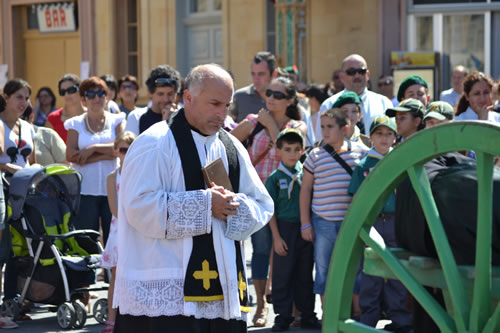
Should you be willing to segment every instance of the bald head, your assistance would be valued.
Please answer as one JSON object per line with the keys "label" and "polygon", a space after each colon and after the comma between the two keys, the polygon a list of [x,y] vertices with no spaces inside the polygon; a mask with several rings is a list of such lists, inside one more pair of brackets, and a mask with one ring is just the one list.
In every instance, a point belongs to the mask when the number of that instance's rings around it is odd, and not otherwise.
{"label": "bald head", "polygon": [[233,80],[231,76],[224,68],[217,64],[205,64],[194,67],[188,75],[185,81],[186,89],[190,91],[193,96],[198,96],[203,90],[207,84],[213,84],[213,83],[226,85],[227,86],[233,88]]}
{"label": "bald head", "polygon": [[355,63],[359,63],[362,65],[359,67],[367,67],[367,64],[365,59],[361,56],[357,54],[352,54],[348,56],[342,61],[342,70],[345,70],[350,67],[348,66],[349,64],[355,62]]}
{"label": "bald head", "polygon": [[220,66],[215,64],[199,65],[192,69],[188,75],[185,82],[187,88],[184,93],[184,106],[186,119],[190,125],[206,135],[211,135],[217,132],[222,126],[227,115],[227,111],[232,99],[233,93],[233,81],[229,73]]}

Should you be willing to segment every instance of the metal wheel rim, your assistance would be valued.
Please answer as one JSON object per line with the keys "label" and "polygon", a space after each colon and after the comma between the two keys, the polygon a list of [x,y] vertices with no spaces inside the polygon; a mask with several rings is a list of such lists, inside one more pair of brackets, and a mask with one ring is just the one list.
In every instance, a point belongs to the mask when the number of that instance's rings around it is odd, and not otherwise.
{"label": "metal wheel rim", "polygon": [[71,327],[75,324],[76,318],[76,312],[72,304],[70,303],[63,303],[58,307],[57,314],[57,319],[58,323],[61,328],[66,329]]}
{"label": "metal wheel rim", "polygon": [[107,300],[108,299],[102,298],[96,301],[93,306],[93,315],[96,320],[97,321],[102,324],[108,319]]}
{"label": "metal wheel rim", "polygon": [[87,312],[84,305],[78,301],[74,301],[72,304],[75,310],[75,322],[73,326],[73,327],[78,329],[82,328],[85,324],[87,319]]}

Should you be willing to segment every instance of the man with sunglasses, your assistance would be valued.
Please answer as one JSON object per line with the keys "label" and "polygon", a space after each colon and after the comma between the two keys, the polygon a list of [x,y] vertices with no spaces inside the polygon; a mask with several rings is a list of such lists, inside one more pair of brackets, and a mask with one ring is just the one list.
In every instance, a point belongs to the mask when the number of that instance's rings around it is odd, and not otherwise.
{"label": "man with sunglasses", "polygon": [[275,57],[272,53],[265,51],[261,51],[256,54],[252,60],[250,67],[251,72],[252,84],[235,91],[230,113],[234,120],[238,123],[247,117],[248,114],[257,114],[261,108],[265,108],[265,92],[272,78],[272,75],[276,67],[276,61]]}
{"label": "man with sunglasses", "polygon": [[168,65],[160,65],[153,69],[145,83],[147,87],[149,96],[151,99],[151,103],[150,107],[138,108],[129,113],[125,130],[130,131],[137,135],[141,134],[152,125],[158,122],[162,121],[162,112],[164,111],[169,115],[177,110],[176,99],[181,87],[181,79],[178,71]]}
{"label": "man with sunglasses", "polygon": [[390,99],[393,104],[393,106],[397,106],[399,105],[399,101],[397,100],[397,96],[395,96],[394,91],[394,80],[392,76],[388,75],[381,75],[378,81],[378,89],[379,93],[385,96]]}
{"label": "man with sunglasses", "polygon": [[[340,78],[344,85],[345,89],[329,98],[323,103],[320,109],[320,114],[327,110],[331,109],[337,98],[347,91],[353,91],[358,95],[361,101],[361,107],[362,117],[358,125],[361,131],[368,135],[370,126],[374,119],[380,115],[384,115],[386,109],[393,106],[392,102],[386,97],[380,94],[371,91],[367,89],[367,85],[370,75],[366,61],[363,57],[357,54],[351,54],[343,60],[341,68]],[[322,140],[320,125],[317,124],[316,133],[319,133],[317,141]]]}

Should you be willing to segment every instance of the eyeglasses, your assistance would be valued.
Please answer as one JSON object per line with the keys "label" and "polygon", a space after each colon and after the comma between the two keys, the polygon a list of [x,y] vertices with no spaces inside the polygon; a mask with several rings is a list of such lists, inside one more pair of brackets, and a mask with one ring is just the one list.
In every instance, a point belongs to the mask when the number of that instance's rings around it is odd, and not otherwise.
{"label": "eyeglasses", "polygon": [[137,90],[137,87],[133,84],[122,84],[120,87],[120,89],[126,90],[127,89],[133,90]]}
{"label": "eyeglasses", "polygon": [[392,83],[394,82],[389,79],[387,79],[387,80],[379,82],[378,83],[378,87],[387,86],[392,85],[390,84],[394,84]]}
{"label": "eyeglasses", "polygon": [[106,91],[103,89],[101,89],[96,91],[92,90],[86,91],[84,95],[86,99],[91,100],[95,98],[96,96],[100,98],[102,98],[106,96]]}
{"label": "eyeglasses", "polygon": [[157,78],[155,81],[155,85],[156,87],[171,86],[177,86],[177,80],[173,78]]}
{"label": "eyeglasses", "polygon": [[126,154],[129,148],[127,147],[121,147],[117,150],[121,153]]}
{"label": "eyeglasses", "polygon": [[67,94],[73,94],[79,91],[79,87],[75,85],[65,89],[60,89],[59,91],[59,95],[63,97],[64,96]]}
{"label": "eyeglasses", "polygon": [[366,67],[362,67],[360,68],[349,68],[346,70],[345,71],[346,74],[350,76],[354,76],[357,73],[361,75],[365,75],[366,74],[368,69]]}
{"label": "eyeglasses", "polygon": [[51,96],[47,94],[46,94],[41,94],[40,93],[39,98],[46,98]]}
{"label": "eyeglasses", "polygon": [[286,94],[280,91],[274,91],[270,89],[267,89],[265,93],[266,96],[269,97],[273,96],[274,99],[278,100],[287,99],[288,97]]}

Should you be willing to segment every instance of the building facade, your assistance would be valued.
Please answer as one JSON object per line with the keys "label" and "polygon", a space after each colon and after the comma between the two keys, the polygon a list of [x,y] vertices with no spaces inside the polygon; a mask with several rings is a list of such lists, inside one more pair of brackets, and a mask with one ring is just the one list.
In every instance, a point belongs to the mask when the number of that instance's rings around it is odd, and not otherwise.
{"label": "building facade", "polygon": [[[500,9],[500,0],[453,1],[449,0],[351,0],[347,3],[340,0],[73,0],[69,1],[21,0],[2,0],[0,7],[0,18],[2,29],[0,44],[0,64],[8,77],[22,77],[28,80],[35,90],[42,86],[49,86],[56,92],[58,78],[68,72],[85,75],[114,74],[117,78],[126,74],[134,74],[142,84],[152,68],[160,64],[169,64],[175,67],[184,75],[195,65],[208,62],[219,63],[231,71],[239,88],[250,81],[249,64],[256,51],[269,50],[277,54],[280,66],[298,64],[301,80],[305,82],[327,83],[346,55],[357,52],[366,58],[375,82],[378,75],[391,73],[390,52],[395,51],[431,51],[439,53],[440,63],[441,88],[447,88],[450,70],[454,65],[462,64],[471,69],[479,69],[496,77],[500,76]],[[141,101],[147,101],[147,92],[141,87]],[[74,25],[68,24],[73,17]]]}

